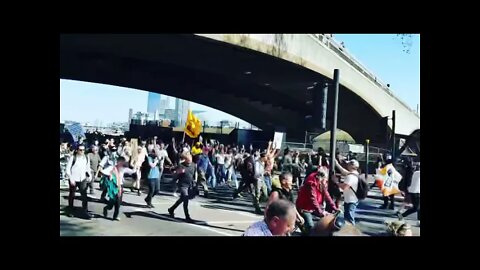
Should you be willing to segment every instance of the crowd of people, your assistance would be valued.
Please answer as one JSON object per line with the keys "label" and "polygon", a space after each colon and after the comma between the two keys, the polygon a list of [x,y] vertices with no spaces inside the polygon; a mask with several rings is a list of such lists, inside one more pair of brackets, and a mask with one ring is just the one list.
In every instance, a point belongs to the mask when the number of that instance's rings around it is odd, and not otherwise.
{"label": "crowd of people", "polygon": [[[147,207],[154,208],[152,198],[159,195],[161,180],[166,169],[173,174],[174,192],[178,199],[168,210],[169,216],[174,217],[176,208],[182,203],[187,223],[192,221],[188,207],[189,200],[201,195],[210,198],[210,190],[223,186],[233,188],[233,199],[250,194],[255,213],[264,215],[265,219],[250,226],[245,232],[245,236],[289,235],[298,228],[306,235],[311,235],[316,221],[340,211],[343,197],[344,219],[355,226],[355,210],[362,197],[358,193],[362,185],[358,161],[349,156],[345,158],[338,154],[334,160],[334,168],[335,176],[329,177],[331,166],[327,154],[320,147],[317,152],[300,153],[287,148],[282,152],[271,140],[265,149],[254,149],[251,144],[247,150],[244,146],[222,144],[215,142],[204,142],[201,138],[196,142],[190,144],[183,141],[177,142],[174,138],[167,145],[156,137],[146,140],[128,140],[124,137],[117,142],[113,139],[107,139],[102,144],[97,140],[90,143],[82,140],[72,145],[60,143],[60,176],[69,182],[69,196],[66,214],[73,217],[73,204],[77,187],[81,195],[83,214],[89,220],[93,216],[88,210],[88,193],[94,194],[92,183],[99,179],[102,193],[100,197],[106,204],[103,210],[104,217],[108,217],[108,211],[114,208],[113,220],[118,220],[124,191],[125,175],[132,175],[133,181],[130,190],[141,196],[142,181],[149,191],[144,199]],[[411,180],[404,189],[414,206],[403,213],[397,214],[403,218],[417,211],[419,219],[419,167],[415,169],[411,166]],[[266,201],[266,209],[262,211],[260,204],[262,200]],[[384,163],[379,161],[379,166],[386,166],[393,161],[388,160]],[[384,209],[391,198],[385,198]],[[294,195],[295,189],[298,194],[296,199]]]}

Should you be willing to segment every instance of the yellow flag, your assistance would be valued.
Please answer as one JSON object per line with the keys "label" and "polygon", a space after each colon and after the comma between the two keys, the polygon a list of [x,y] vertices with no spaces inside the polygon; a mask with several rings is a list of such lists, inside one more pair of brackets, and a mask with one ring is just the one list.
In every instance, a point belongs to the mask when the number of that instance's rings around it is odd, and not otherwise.
{"label": "yellow flag", "polygon": [[196,138],[200,135],[201,131],[201,121],[189,110],[188,112],[186,124],[184,130],[186,134],[187,135],[192,138]]}

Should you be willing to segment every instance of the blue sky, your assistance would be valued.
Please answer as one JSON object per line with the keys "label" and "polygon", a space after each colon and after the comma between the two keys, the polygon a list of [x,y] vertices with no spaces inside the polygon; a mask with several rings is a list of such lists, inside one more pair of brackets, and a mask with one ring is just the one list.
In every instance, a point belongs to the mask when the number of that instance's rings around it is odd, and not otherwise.
{"label": "blue sky", "polygon": [[[412,45],[409,54],[405,53],[400,38],[393,34],[334,34],[334,38],[339,41],[343,41],[347,51],[354,55],[359,61],[376,75],[382,81],[390,84],[390,89],[413,109],[420,103],[420,35],[412,35]],[[69,80],[60,80],[60,121],[71,120],[94,123],[98,121],[104,124],[112,122],[127,122],[129,107],[135,112],[139,111],[146,112],[148,92],[127,88]],[[204,117],[209,121],[218,121],[226,119],[232,121],[246,122],[233,116],[205,106],[191,102],[192,110],[205,110]],[[170,102],[173,108],[172,98]]]}

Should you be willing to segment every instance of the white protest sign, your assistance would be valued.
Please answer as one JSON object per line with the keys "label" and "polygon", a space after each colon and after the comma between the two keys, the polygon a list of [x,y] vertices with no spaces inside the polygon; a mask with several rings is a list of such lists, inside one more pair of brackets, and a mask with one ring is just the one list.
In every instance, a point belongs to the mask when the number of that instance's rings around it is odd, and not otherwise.
{"label": "white protest sign", "polygon": [[273,145],[274,145],[276,149],[281,149],[284,133],[279,132],[275,132],[274,135]]}

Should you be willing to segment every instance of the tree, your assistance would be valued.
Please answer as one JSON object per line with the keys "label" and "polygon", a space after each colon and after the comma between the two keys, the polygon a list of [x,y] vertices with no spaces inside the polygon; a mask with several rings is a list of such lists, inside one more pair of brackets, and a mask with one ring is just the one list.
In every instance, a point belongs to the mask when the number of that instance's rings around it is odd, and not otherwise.
{"label": "tree", "polygon": [[410,52],[412,45],[412,38],[413,38],[412,34],[397,34],[397,38],[400,38],[402,43],[403,48],[403,52],[410,54]]}

